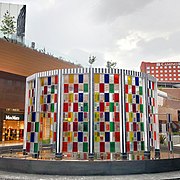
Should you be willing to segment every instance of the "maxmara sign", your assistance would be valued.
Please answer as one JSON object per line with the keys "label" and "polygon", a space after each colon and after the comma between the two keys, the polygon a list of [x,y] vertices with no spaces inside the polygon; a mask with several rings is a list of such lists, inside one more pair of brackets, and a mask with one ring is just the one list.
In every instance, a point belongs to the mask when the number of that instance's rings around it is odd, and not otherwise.
{"label": "maxmara sign", "polygon": [[20,120],[24,120],[24,115],[22,114],[5,114],[4,116],[4,120],[14,120],[19,121]]}

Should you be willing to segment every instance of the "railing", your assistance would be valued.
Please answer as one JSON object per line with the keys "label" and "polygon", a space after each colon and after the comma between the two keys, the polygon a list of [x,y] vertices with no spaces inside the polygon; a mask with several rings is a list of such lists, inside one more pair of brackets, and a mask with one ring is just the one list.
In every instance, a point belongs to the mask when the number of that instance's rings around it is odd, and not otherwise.
{"label": "railing", "polygon": [[37,51],[43,54],[45,54],[61,60],[67,61],[67,62],[75,64],[78,64],[77,60],[76,63],[72,62],[74,61],[73,58],[64,54],[61,54],[55,50],[52,49],[39,44],[39,43],[34,42],[29,40],[25,38],[23,38],[23,39],[16,36],[14,36],[8,37],[10,38],[3,36],[0,32],[0,38],[12,43],[18,44]]}

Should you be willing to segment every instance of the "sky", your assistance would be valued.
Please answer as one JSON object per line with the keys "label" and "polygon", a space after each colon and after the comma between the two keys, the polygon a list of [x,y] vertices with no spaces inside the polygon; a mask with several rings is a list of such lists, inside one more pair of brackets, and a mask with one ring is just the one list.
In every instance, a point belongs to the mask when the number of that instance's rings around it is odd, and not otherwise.
{"label": "sky", "polygon": [[180,62],[180,0],[0,0],[2,2],[27,5],[26,28],[26,38],[29,42],[34,41],[38,47],[44,48],[49,52],[59,57],[62,57],[68,61],[80,64],[84,67],[89,67],[88,61],[90,56],[96,56],[96,60],[93,65],[93,67],[105,67],[107,62],[108,61],[117,62],[116,68],[134,70],[139,71],[141,62],[143,61],[152,62],[160,62],[164,61],[173,62]]}

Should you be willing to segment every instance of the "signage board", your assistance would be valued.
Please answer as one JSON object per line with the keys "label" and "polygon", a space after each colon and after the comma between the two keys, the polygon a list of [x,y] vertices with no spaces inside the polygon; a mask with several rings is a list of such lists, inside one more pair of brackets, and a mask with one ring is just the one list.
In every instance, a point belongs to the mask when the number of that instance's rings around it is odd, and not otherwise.
{"label": "signage board", "polygon": [[20,121],[24,120],[24,114],[13,114],[7,113],[9,114],[5,113],[4,116],[4,120],[9,120]]}

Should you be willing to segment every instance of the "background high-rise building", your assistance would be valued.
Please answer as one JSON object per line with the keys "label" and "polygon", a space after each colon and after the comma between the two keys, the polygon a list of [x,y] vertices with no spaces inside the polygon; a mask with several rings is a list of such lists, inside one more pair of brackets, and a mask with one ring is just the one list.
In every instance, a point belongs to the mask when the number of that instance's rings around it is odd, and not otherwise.
{"label": "background high-rise building", "polygon": [[178,86],[176,87],[180,86],[180,62],[152,62],[154,63],[148,62],[142,62],[140,67],[141,71],[142,72],[150,74],[155,77],[156,77],[158,81],[158,85],[170,87],[174,86],[174,87]]}

